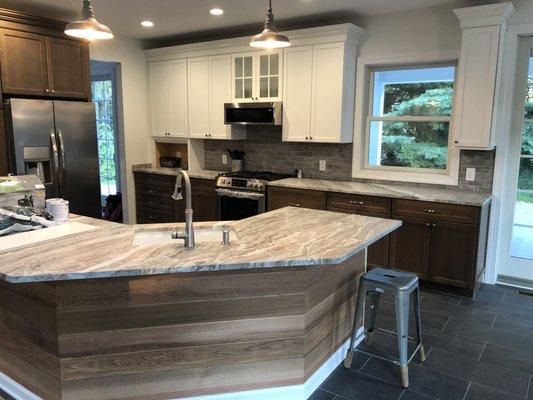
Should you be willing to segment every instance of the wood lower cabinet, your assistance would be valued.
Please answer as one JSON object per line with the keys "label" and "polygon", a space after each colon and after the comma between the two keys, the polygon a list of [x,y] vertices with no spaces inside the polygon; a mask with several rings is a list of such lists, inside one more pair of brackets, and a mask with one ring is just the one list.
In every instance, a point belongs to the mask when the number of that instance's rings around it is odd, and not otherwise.
{"label": "wood lower cabinet", "polygon": [[2,84],[2,90],[4,94],[87,100],[91,99],[90,90],[89,53],[88,44],[82,41],[58,38],[41,34],[7,29],[0,29],[0,53]]}
{"label": "wood lower cabinet", "polygon": [[[389,264],[390,268],[416,273],[420,279],[427,279],[427,269],[429,257],[430,235],[430,222],[426,220],[413,218],[401,218],[403,223],[401,227],[391,234]],[[400,219],[394,216],[393,219]]]}
{"label": "wood lower cabinet", "polygon": [[289,206],[296,207],[300,207],[321,210],[326,210],[326,192],[303,189],[298,189],[279,187],[268,187],[267,194],[267,207],[268,211]]}
{"label": "wood lower cabinet", "polygon": [[[137,223],[143,224],[152,223],[185,222],[185,207],[186,189],[184,184],[182,188],[184,199],[177,201],[171,198],[174,188],[176,177],[173,175],[166,175],[154,173],[135,172]],[[214,191],[214,181],[205,179],[196,179],[191,179],[192,193],[192,205],[194,212],[194,221],[218,221],[217,197]]]}
{"label": "wood lower cabinet", "polygon": [[[391,199],[372,196],[358,195],[335,193],[330,193],[327,193],[327,210],[329,211],[356,214],[366,216],[389,219],[391,207]],[[388,268],[389,264],[389,244],[390,240],[389,235],[368,247],[367,260],[367,268],[370,269],[377,267]]]}
{"label": "wood lower cabinet", "polygon": [[218,198],[214,190],[214,181],[205,179],[191,179],[193,208],[194,212],[194,221],[216,221],[219,219],[218,210]]}
{"label": "wood lower cabinet", "polygon": [[459,224],[455,223],[435,221],[431,223],[431,240],[430,255],[428,269],[428,280],[433,282],[467,288],[470,284],[474,272],[475,262],[477,227],[472,225]]}
{"label": "wood lower cabinet", "polygon": [[0,109],[0,176],[6,176],[9,172],[8,153],[7,148],[8,150],[8,146],[6,134],[4,111]]}

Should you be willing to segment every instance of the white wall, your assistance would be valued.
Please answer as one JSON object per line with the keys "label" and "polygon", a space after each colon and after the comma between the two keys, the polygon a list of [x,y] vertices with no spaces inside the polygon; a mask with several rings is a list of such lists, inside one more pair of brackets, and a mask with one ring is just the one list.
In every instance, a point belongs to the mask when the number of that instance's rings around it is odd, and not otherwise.
{"label": "white wall", "polygon": [[101,61],[112,61],[120,63],[120,73],[117,79],[122,96],[122,121],[118,120],[120,136],[119,140],[121,168],[121,186],[123,193],[123,201],[125,209],[124,216],[124,223],[135,223],[135,194],[132,170],[132,165],[137,164],[148,163],[152,161],[153,145],[149,132],[148,76],[147,65],[140,41],[122,37],[116,37],[108,41],[101,41],[91,44],[90,51],[90,59]]}
{"label": "white wall", "polygon": [[436,7],[422,10],[377,16],[361,21],[360,25],[367,30],[358,54],[363,57],[372,57],[416,54],[460,49],[461,41],[461,32],[458,20],[451,7]]}

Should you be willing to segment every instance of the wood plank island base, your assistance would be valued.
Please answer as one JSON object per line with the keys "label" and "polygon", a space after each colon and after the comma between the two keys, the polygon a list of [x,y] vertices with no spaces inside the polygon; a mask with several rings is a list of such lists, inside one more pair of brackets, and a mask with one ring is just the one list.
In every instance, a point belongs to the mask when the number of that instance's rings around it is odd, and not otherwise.
{"label": "wood plank island base", "polygon": [[[307,381],[349,338],[358,279],[366,267],[366,247],[400,226],[397,221],[311,210],[284,208],[229,225],[239,239],[228,247],[217,243],[199,243],[194,250],[185,250],[180,243],[134,246],[133,236],[141,230],[169,228],[168,224],[151,227],[116,225],[84,218],[77,220],[100,225],[101,229],[63,240],[60,248],[53,242],[1,254],[9,261],[0,267],[0,345],[0,371],[43,399],[174,399],[300,385]],[[87,246],[94,248],[94,257],[81,262]],[[210,264],[204,254],[216,251],[219,257]],[[173,267],[168,264],[166,251],[175,255]],[[35,266],[29,269],[17,264],[23,260]],[[332,236],[327,242],[320,229]],[[244,265],[240,257],[249,257],[249,263]],[[70,260],[60,258],[70,252]],[[197,230],[208,225],[198,223]],[[261,246],[270,246],[266,254]],[[58,260],[48,259],[53,254]]]}

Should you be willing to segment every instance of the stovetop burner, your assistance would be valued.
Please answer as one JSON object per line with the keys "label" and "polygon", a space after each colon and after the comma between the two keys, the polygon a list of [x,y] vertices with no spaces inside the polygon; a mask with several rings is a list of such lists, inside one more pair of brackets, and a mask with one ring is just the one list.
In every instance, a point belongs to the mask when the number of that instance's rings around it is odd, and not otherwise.
{"label": "stovetop burner", "polygon": [[267,171],[258,171],[260,172],[252,171],[238,171],[236,172],[229,172],[219,175],[225,177],[230,177],[244,179],[251,179],[267,181],[271,181],[288,178],[294,176],[290,174],[284,174]]}

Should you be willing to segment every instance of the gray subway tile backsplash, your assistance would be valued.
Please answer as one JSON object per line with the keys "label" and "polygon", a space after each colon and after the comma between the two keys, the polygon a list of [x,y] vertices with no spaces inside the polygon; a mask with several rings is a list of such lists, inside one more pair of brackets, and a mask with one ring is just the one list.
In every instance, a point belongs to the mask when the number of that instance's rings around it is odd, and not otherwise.
{"label": "gray subway tile backsplash", "polygon": [[[246,152],[245,160],[246,170],[263,171],[272,171],[282,173],[293,173],[296,168],[302,169],[305,178],[336,180],[349,180],[370,182],[371,180],[351,179],[353,144],[345,144],[307,143],[282,142],[281,128],[269,126],[248,126],[247,131],[247,139],[238,141],[205,140],[205,169],[226,170],[230,168],[230,164],[222,165],[222,154],[225,154],[227,149],[238,149]],[[460,156],[459,179],[458,186],[449,186],[446,188],[480,192],[491,192],[495,157],[495,151],[484,151],[462,150]],[[476,168],[476,178],[474,182],[465,181],[466,169],[470,167]],[[326,172],[319,171],[319,163],[321,159],[326,160]],[[418,184],[418,186],[435,187],[442,188],[442,185],[436,185]],[[409,183],[392,182],[398,185],[413,185]],[[385,183],[381,180],[374,182]]]}

